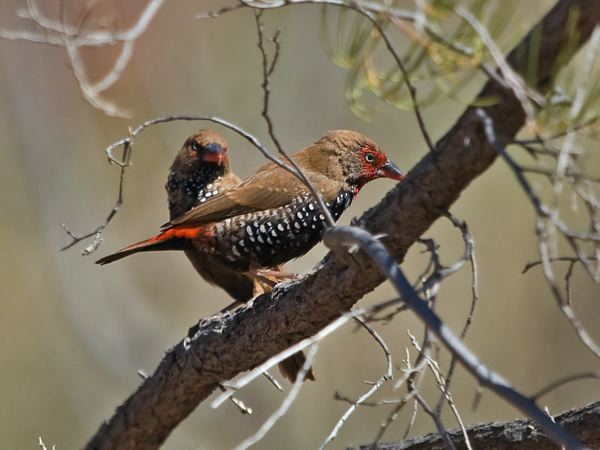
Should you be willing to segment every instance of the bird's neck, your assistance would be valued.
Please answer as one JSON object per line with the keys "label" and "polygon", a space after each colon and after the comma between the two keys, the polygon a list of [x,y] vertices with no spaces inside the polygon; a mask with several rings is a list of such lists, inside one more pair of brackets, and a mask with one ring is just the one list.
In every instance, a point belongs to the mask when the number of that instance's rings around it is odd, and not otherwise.
{"label": "bird's neck", "polygon": [[336,198],[326,203],[326,205],[330,211],[333,218],[337,221],[342,214],[350,205],[353,199],[356,194],[353,188],[351,186],[350,189],[343,189],[337,194]]}

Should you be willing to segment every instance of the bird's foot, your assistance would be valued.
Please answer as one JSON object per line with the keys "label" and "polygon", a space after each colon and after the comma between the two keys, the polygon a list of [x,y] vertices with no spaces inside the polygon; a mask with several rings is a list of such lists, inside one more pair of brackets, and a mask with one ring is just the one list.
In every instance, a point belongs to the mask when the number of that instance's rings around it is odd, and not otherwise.
{"label": "bird's foot", "polygon": [[253,293],[253,299],[263,294],[271,292],[276,283],[270,280],[265,279],[254,274],[253,279],[253,286],[254,284]]}
{"label": "bird's foot", "polygon": [[255,276],[259,277],[273,281],[277,280],[282,281],[290,281],[299,279],[300,275],[295,273],[287,272],[277,269],[260,269],[255,271]]}
{"label": "bird's foot", "polygon": [[278,283],[285,281],[292,281],[300,278],[299,274],[287,272],[280,270],[279,266],[269,269],[260,269],[252,270],[249,274],[254,282],[254,295],[255,297],[264,293],[271,292]]}

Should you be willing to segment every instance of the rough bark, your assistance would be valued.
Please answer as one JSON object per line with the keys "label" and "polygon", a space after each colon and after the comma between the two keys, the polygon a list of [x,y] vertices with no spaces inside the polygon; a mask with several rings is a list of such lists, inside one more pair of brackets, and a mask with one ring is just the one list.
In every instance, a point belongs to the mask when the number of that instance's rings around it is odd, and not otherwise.
{"label": "rough bark", "polygon": [[[290,345],[316,333],[385,280],[379,271],[361,255],[360,267],[348,265],[329,254],[313,271],[301,281],[279,287],[270,295],[262,296],[234,312],[204,319],[190,331],[190,336],[169,350],[156,370],[117,410],[111,419],[102,425],[87,445],[87,449],[154,449],[159,447],[178,424],[215,389],[216,385],[256,366]],[[481,123],[473,108],[468,108],[436,146],[435,156],[429,153],[412,169],[404,183],[391,190],[380,203],[362,216],[358,223],[374,233],[383,233],[388,236],[384,242],[397,260],[401,261],[409,248],[459,196],[469,183],[486,170],[496,159],[496,150],[487,143]],[[565,40],[565,28],[570,8],[578,7],[578,45],[583,44],[589,37],[600,17],[600,2],[593,0],[560,0],[541,22],[538,86],[540,90],[555,73],[557,57]],[[497,138],[508,141],[513,138],[524,123],[524,113],[513,93],[490,80],[479,95],[498,99],[494,105],[485,108],[495,127]],[[512,52],[508,59],[517,68],[516,54],[526,61],[528,36],[522,41],[523,50]]]}
{"label": "rough bark", "polygon": [[[553,450],[558,447],[535,427],[531,420],[517,420],[510,422],[498,422],[476,425],[466,428],[472,447],[476,449],[511,450]],[[579,436],[585,445],[591,448],[600,448],[600,401],[579,409],[574,409],[555,417],[556,421],[573,434]],[[432,433],[416,438],[400,442],[382,443],[373,447],[371,444],[361,446],[359,450],[433,450],[446,448],[443,438],[437,433]],[[449,432],[450,437],[458,450],[462,450],[467,448],[461,431],[457,429]]]}

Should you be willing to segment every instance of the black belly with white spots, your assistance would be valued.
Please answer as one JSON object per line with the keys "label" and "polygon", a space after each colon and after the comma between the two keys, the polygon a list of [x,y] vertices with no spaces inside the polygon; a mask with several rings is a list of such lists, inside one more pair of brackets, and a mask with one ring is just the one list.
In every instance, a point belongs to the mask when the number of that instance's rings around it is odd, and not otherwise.
{"label": "black belly with white spots", "polygon": [[[234,269],[245,271],[255,268],[272,267],[303,255],[320,241],[325,227],[325,219],[315,201],[307,196],[296,198],[288,205],[270,210],[252,213],[225,220],[215,226],[215,253]],[[335,221],[339,218],[345,209],[350,205],[353,198],[352,190],[344,190],[331,202],[325,202]]]}

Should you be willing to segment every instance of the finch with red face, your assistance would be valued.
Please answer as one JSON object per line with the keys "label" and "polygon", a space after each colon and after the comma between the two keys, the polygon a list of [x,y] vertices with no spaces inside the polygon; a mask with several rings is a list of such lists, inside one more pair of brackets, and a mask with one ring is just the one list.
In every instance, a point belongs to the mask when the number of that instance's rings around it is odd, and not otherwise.
{"label": "finch with red face", "polygon": [[[158,235],[127,247],[96,262],[107,264],[134,253],[149,251],[170,250],[184,250],[197,270],[205,279],[226,289],[226,283],[221,284],[219,277],[232,271],[248,280],[254,279],[266,269],[276,268],[283,263],[303,255],[319,242],[326,225],[324,217],[308,188],[292,174],[274,163],[265,165],[249,178],[225,191],[212,192],[206,177],[191,175],[189,185],[178,175],[190,155],[205,164],[218,161],[216,145],[197,143],[200,149],[209,147],[210,156],[194,157],[194,141],[192,137],[188,149],[183,145],[181,163],[176,159],[167,185],[172,219]],[[357,132],[345,130],[336,130],[328,132],[312,145],[291,155],[294,160],[321,196],[333,218],[337,220],[366,183],[379,178],[387,178],[402,182],[404,175],[398,168],[372,140]],[[302,361],[298,360],[287,371],[288,378],[294,379]],[[181,215],[173,218],[191,203],[195,197],[198,205]],[[219,276],[212,274],[213,268],[218,268]],[[226,148],[225,142],[218,142],[221,149]]]}
{"label": "finch with red face", "polygon": [[[98,264],[107,264],[138,252],[169,250],[198,250],[239,271],[253,275],[261,269],[271,268],[303,255],[319,242],[325,227],[325,219],[305,184],[280,166],[270,163],[236,186],[215,196],[168,223],[158,235],[127,247],[97,261]],[[337,220],[366,183],[379,178],[389,178],[400,182],[405,176],[372,140],[354,131],[336,130],[327,133],[312,145],[291,155],[300,168],[322,197],[333,218]]]}

